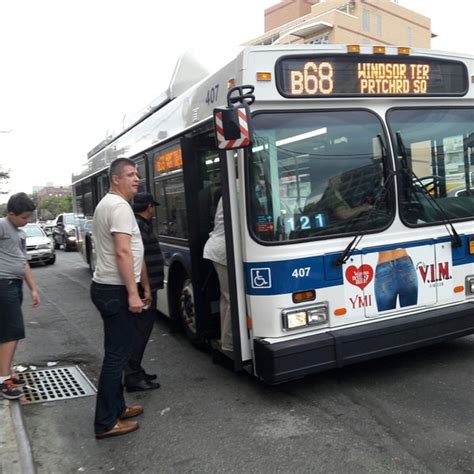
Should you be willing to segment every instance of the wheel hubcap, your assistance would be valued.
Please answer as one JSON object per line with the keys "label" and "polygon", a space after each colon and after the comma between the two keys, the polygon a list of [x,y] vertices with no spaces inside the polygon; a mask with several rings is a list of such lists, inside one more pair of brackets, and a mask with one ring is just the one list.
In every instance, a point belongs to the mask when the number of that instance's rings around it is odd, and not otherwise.
{"label": "wheel hubcap", "polygon": [[196,333],[196,327],[195,308],[194,303],[193,288],[190,280],[186,280],[181,291],[180,300],[180,312],[181,318],[184,324],[191,332]]}

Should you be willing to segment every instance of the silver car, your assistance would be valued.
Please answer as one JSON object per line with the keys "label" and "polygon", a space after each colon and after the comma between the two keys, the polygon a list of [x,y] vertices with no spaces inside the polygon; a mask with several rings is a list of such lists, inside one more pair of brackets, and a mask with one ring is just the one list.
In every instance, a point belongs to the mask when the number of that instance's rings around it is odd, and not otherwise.
{"label": "silver car", "polygon": [[55,250],[51,238],[46,235],[40,225],[36,224],[28,224],[22,228],[26,235],[26,245],[29,263],[37,263],[54,264],[56,259]]}

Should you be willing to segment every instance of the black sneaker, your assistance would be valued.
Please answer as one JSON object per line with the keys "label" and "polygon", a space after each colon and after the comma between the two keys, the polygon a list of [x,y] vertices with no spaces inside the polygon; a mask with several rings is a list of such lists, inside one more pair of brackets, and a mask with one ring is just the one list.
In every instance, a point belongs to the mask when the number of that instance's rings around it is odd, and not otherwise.
{"label": "black sneaker", "polygon": [[24,379],[15,377],[16,376],[11,376],[9,380],[12,380],[13,384],[18,387],[22,388],[26,383]]}
{"label": "black sneaker", "polygon": [[21,398],[23,394],[23,392],[17,388],[11,378],[10,378],[1,383],[0,386],[0,393],[4,398],[12,400]]}

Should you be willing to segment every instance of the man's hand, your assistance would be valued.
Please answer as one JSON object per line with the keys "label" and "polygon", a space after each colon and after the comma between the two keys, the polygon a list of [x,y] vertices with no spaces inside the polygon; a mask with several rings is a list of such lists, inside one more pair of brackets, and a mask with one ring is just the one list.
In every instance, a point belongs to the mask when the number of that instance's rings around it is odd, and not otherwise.
{"label": "man's hand", "polygon": [[144,309],[148,309],[150,306],[152,302],[152,298],[143,298],[142,300],[144,307]]}
{"label": "man's hand", "polygon": [[150,305],[152,301],[152,297],[150,288],[149,287],[144,289],[144,296],[143,301],[144,305],[148,306]]}
{"label": "man's hand", "polygon": [[129,311],[133,313],[140,313],[144,308],[144,304],[142,300],[138,295],[137,293],[136,295],[128,296]]}
{"label": "man's hand", "polygon": [[33,303],[32,302],[32,307],[35,308],[39,306],[40,304],[40,298],[38,293],[36,290],[32,290],[34,291],[31,291],[31,295]]}
{"label": "man's hand", "polygon": [[144,309],[147,310],[150,306],[152,302],[152,298],[150,289],[146,290],[145,288],[144,293],[144,298],[141,300],[143,301]]}

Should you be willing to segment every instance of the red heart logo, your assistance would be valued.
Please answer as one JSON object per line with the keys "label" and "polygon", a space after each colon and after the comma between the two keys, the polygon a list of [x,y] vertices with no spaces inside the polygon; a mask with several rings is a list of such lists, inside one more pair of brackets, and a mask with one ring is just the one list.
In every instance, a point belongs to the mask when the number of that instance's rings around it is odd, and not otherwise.
{"label": "red heart logo", "polygon": [[352,265],[347,268],[345,272],[345,276],[348,282],[353,285],[363,289],[370,283],[374,275],[373,269],[370,265],[364,264],[359,267]]}

